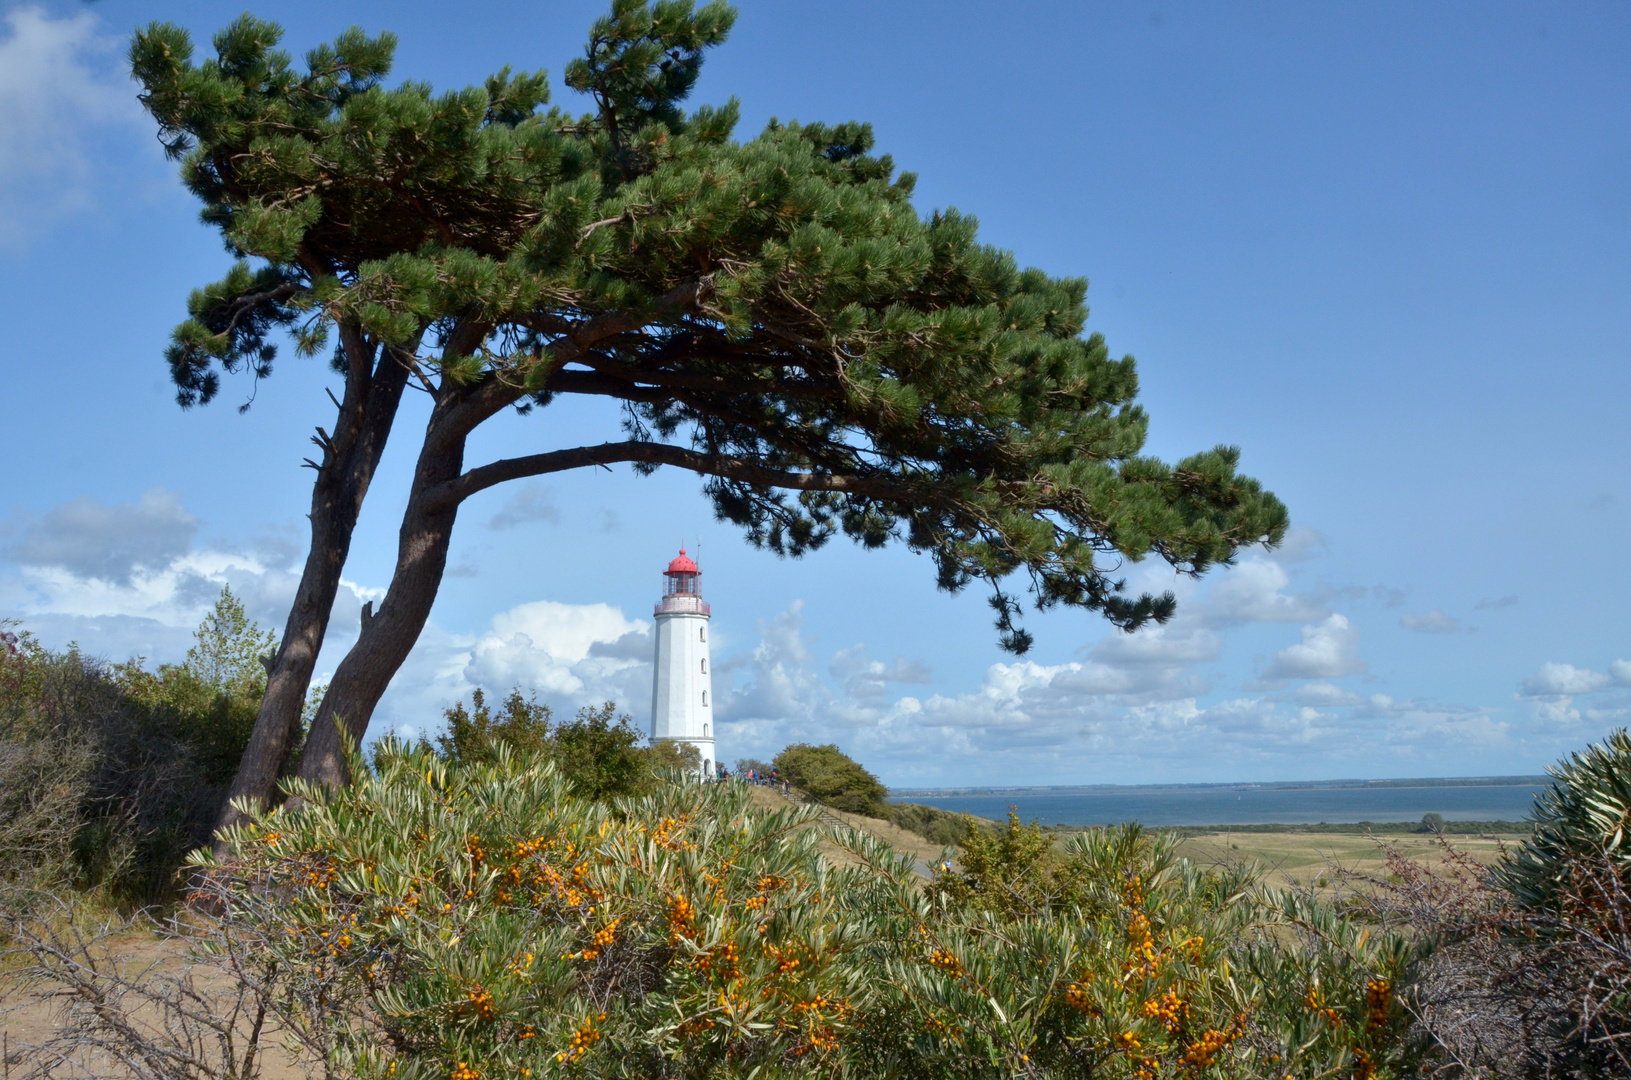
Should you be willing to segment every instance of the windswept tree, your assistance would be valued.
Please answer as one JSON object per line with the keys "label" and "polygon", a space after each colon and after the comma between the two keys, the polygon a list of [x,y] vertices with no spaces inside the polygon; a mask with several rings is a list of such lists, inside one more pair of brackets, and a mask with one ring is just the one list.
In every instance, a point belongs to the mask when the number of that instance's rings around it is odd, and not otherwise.
{"label": "windswept tree", "polygon": [[[600,464],[695,471],[717,514],[777,553],[802,555],[841,531],[869,548],[897,540],[932,558],[941,588],[988,585],[1004,645],[1023,652],[1019,590],[1043,607],[1062,604],[1093,610],[1127,631],[1173,614],[1172,595],[1129,595],[1107,568],[1154,553],[1193,575],[1248,545],[1282,538],[1285,508],[1237,469],[1237,450],[1223,446],[1170,465],[1141,454],[1147,429],[1132,358],[1113,359],[1100,335],[1084,335],[1086,281],[1019,267],[1009,252],[977,243],[975,220],[949,209],[921,215],[910,202],[914,178],[877,153],[867,124],[775,123],[746,142],[733,137],[738,104],[684,110],[706,50],[723,42],[736,16],[724,3],[615,1],[564,78],[593,104],[583,115],[549,107],[545,75],[502,70],[478,86],[439,95],[419,81],[384,87],[395,38],[352,30],[308,54],[302,71],[277,46],[279,28],[246,16],[215,37],[215,57],[197,64],[186,32],[162,23],[138,33],[130,51],[143,98],[191,188],[240,261],[223,280],[195,293],[167,356],[184,407],[214,398],[223,372],[268,376],[277,334],[290,333],[300,355],[328,354],[343,385],[333,431],[318,430],[311,552],[235,795],[265,798],[295,727],[358,511],[406,385],[431,396],[388,593],[338,668],[307,740],[300,775],[333,783],[343,774],[336,719],[357,738],[431,612],[461,503],[508,480]],[[619,401],[622,427],[594,445],[553,446],[545,417],[583,395]],[[507,409],[539,415],[537,454],[468,463],[469,435]]]}

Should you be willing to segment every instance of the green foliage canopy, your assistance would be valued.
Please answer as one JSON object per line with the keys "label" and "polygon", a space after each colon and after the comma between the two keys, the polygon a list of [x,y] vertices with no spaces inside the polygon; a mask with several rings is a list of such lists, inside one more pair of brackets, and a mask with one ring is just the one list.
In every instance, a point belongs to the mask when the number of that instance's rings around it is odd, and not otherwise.
{"label": "green foliage canopy", "polygon": [[152,726],[174,732],[194,747],[210,785],[225,786],[231,781],[254,724],[267,679],[262,660],[276,652],[276,635],[250,620],[241,601],[225,585],[216,603],[194,632],[194,642],[181,665],[161,665],[151,674],[136,660],[115,669],[129,699]]}
{"label": "green foliage canopy", "polygon": [[1238,450],[1221,446],[1170,465],[1141,453],[1148,427],[1132,358],[1113,359],[1100,334],[1084,335],[1086,281],[1019,267],[1010,253],[977,242],[975,219],[952,209],[920,214],[910,204],[914,178],[875,150],[869,125],[771,122],[755,138],[735,139],[738,104],[682,109],[706,51],[726,40],[735,13],[722,3],[616,1],[565,78],[595,104],[582,116],[551,107],[544,73],[500,70],[481,85],[439,94],[416,80],[386,87],[396,38],[353,30],[307,53],[302,70],[278,47],[281,28],[245,15],[214,37],[214,57],[195,63],[191,37],[175,24],[153,23],[134,36],[130,62],[167,148],[238,262],[222,280],[195,292],[167,355],[183,406],[216,396],[222,371],[270,375],[278,332],[291,332],[302,355],[324,352],[338,329],[334,366],[354,378],[384,349],[438,398],[438,439],[454,440],[505,408],[530,409],[570,394],[610,396],[623,406],[623,441],[488,463],[442,483],[435,497],[450,505],[492,484],[557,468],[626,461],[646,470],[670,464],[702,473],[716,512],[777,552],[802,553],[841,531],[869,547],[897,538],[933,557],[942,588],[988,581],[1005,644],[1022,652],[1030,643],[1000,582],[1020,573],[1039,606],[1065,603],[1099,611],[1124,629],[1171,616],[1172,595],[1129,597],[1099,566],[1156,553],[1183,572],[1199,573],[1247,544],[1279,541],[1287,525],[1285,507],[1237,469]]}
{"label": "green foliage canopy", "polygon": [[276,643],[249,618],[241,601],[226,588],[203,619],[183,663],[146,668],[140,659],[109,666],[72,648],[61,653],[45,649],[27,633],[14,634],[0,621],[0,909],[37,887],[72,885],[99,891],[109,902],[140,907],[168,900],[178,883],[174,874],[189,851],[206,841],[255,719],[266,676],[260,660]]}
{"label": "green foliage canopy", "polygon": [[817,746],[801,743],[789,746],[775,756],[774,764],[783,779],[812,798],[836,809],[883,818],[887,812],[887,789],[875,776],[833,744]]}
{"label": "green foliage canopy", "polygon": [[[573,720],[553,725],[551,709],[513,688],[496,710],[489,706],[483,689],[475,689],[469,709],[461,701],[443,713],[448,728],[435,739],[435,753],[444,761],[458,765],[492,764],[502,752],[532,754],[551,761],[579,797],[602,800],[649,792],[667,770],[695,774],[701,762],[695,748],[662,741],[644,748],[638,745],[642,737],[628,716],[617,714],[614,702],[580,709]],[[431,750],[431,742],[421,736],[420,749]]]}

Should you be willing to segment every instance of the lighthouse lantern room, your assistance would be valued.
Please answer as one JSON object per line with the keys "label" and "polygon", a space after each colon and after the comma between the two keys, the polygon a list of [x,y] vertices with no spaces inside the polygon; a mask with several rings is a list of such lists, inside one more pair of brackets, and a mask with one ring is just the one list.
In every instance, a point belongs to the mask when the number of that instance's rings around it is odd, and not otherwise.
{"label": "lighthouse lantern room", "polygon": [[711,779],[715,774],[716,755],[714,750],[708,632],[710,605],[700,595],[700,569],[682,548],[666,569],[663,597],[655,604],[655,648],[651,740],[671,740],[694,746],[700,754],[702,778]]}

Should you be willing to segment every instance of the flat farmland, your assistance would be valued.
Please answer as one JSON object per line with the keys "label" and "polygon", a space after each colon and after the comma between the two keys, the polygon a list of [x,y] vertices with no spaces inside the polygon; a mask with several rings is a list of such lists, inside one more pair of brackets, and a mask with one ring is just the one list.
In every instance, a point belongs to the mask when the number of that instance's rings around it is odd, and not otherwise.
{"label": "flat farmland", "polygon": [[[1244,862],[1263,867],[1268,883],[1278,885],[1306,885],[1317,882],[1333,864],[1362,873],[1381,873],[1386,861],[1379,841],[1385,841],[1410,859],[1432,866],[1444,862],[1444,849],[1436,838],[1422,834],[1386,834],[1374,838],[1357,834],[1308,832],[1224,832],[1208,833],[1184,838],[1179,849],[1182,855],[1201,865]],[[1487,865],[1498,860],[1503,847],[1511,849],[1522,843],[1524,835],[1459,835],[1446,838],[1452,847]]]}

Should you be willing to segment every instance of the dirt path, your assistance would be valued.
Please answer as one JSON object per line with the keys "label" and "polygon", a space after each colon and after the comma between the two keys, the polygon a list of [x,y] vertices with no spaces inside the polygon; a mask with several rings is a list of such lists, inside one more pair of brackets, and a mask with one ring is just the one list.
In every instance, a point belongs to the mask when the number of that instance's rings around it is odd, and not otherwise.
{"label": "dirt path", "polygon": [[[191,1006],[219,1024],[231,1016],[241,1000],[238,983],[226,970],[190,958],[188,940],[156,930],[131,930],[91,940],[79,958],[111,977],[76,986],[69,982],[29,984],[20,965],[0,973],[0,1078],[7,1080],[87,1080],[140,1075],[91,1042],[77,1042],[69,1011],[76,1004],[86,1004],[88,990],[107,1010],[121,1014],[137,1032],[169,1053],[191,1057],[198,1065],[189,1073],[177,1069],[172,1075],[222,1076],[222,1041],[203,1024],[178,1024],[175,1013],[133,987],[169,988],[184,984],[193,995]],[[287,1049],[273,1020],[264,1024],[255,1054],[263,1080],[307,1080],[316,1074]],[[254,1020],[244,1012],[235,1026],[235,1058],[241,1058]]]}

